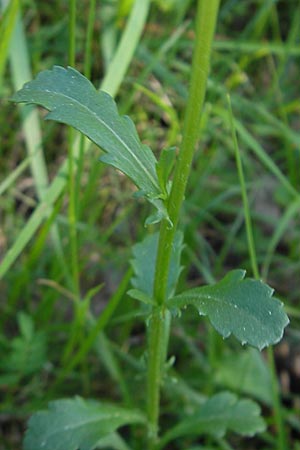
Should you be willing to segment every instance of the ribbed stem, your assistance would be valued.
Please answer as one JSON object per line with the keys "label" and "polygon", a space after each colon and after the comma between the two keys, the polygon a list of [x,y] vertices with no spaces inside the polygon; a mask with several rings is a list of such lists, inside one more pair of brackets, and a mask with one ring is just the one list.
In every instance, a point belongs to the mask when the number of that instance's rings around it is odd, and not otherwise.
{"label": "ribbed stem", "polygon": [[148,372],[147,409],[150,428],[148,448],[154,450],[158,437],[159,408],[162,371],[167,352],[166,347],[168,341],[166,319],[167,315],[164,307],[172,246],[178,222],[196,144],[199,137],[199,125],[206,89],[211,49],[219,5],[219,0],[199,0],[197,8],[195,45],[193,57],[190,87],[183,131],[183,138],[175,170],[173,182],[168,205],[169,216],[173,224],[171,229],[167,221],[163,221],[161,225],[155,275],[154,296],[157,306],[153,308],[152,317],[149,324],[148,345]]}

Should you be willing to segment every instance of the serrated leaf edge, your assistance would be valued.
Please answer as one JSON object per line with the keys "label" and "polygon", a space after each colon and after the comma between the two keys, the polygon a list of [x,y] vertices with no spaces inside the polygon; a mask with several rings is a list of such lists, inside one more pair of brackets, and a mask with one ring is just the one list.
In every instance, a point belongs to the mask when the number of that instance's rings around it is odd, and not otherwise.
{"label": "serrated leaf edge", "polygon": [[[129,119],[134,126],[131,118],[119,114],[117,106],[113,98],[106,91],[97,91],[92,83],[77,70],[69,66],[65,68],[54,64],[53,69],[40,72],[35,79],[24,84],[23,88],[14,95],[10,100],[16,102],[22,102],[30,104],[38,104],[50,112],[43,118],[46,120],[53,120],[70,125],[70,124],[64,120],[59,120],[56,118],[52,119],[52,115],[54,116],[56,112],[59,112],[59,107],[54,106],[51,110],[45,107],[42,103],[34,101],[19,99],[22,91],[32,89],[32,84],[41,80],[42,76],[47,72],[50,74],[60,71],[74,73],[78,76],[83,79],[85,83],[88,83],[90,88],[99,96],[99,94],[107,97],[114,105],[115,112],[118,118],[123,121]],[[156,180],[130,148],[110,126],[83,103],[78,102],[76,98],[70,96],[59,92],[55,92],[55,95],[59,96],[79,105],[79,107],[85,109],[88,113],[92,115],[108,130],[109,130],[120,143],[130,154],[137,164],[146,175],[157,191],[156,193],[149,192],[146,196],[153,197],[153,195],[157,197],[163,194],[158,180]],[[85,135],[106,153],[110,156],[110,152],[106,152],[105,148],[101,147],[85,132],[81,131],[79,127],[71,125],[73,127]],[[140,146],[142,152],[145,146],[154,156],[149,147],[142,143],[136,133],[137,144]],[[99,159],[108,165],[114,165],[109,162],[105,161],[105,154]],[[154,168],[154,173],[156,174],[155,166]],[[139,187],[133,179],[132,181]],[[155,164],[158,162],[155,158]],[[43,91],[41,88],[39,91]],[[119,167],[118,169],[122,171]]]}
{"label": "serrated leaf edge", "polygon": [[[207,316],[214,327],[225,339],[232,335],[236,337],[243,345],[248,344],[258,348],[259,350],[263,350],[266,347],[278,343],[282,338],[284,331],[285,327],[289,324],[289,320],[286,314],[285,322],[283,323],[281,331],[277,338],[271,342],[264,342],[259,345],[254,345],[247,340],[241,341],[234,331],[229,331],[226,333],[221,332],[215,325],[209,314],[201,311],[195,303],[200,294],[203,299],[209,300],[212,296],[209,294],[205,294],[205,289],[211,286],[205,286],[189,289],[186,291],[167,300],[167,304],[169,308],[174,309],[172,302],[178,299],[185,294],[189,293],[192,296],[194,292],[197,297],[194,301],[192,300],[187,301],[183,296],[182,301],[182,305],[178,306],[177,304],[175,307],[175,311],[181,308],[185,309],[186,306],[190,305],[196,308],[200,315]],[[254,282],[260,283],[265,290],[268,298],[272,298],[278,305],[284,313],[283,309],[284,305],[280,300],[273,296],[274,291],[271,287],[264,283],[260,280],[256,280],[249,278],[245,279],[246,271],[241,269],[236,269],[227,273],[222,280],[215,284],[221,283],[225,281],[230,278],[236,282],[243,282],[243,280],[250,280]],[[214,302],[219,299],[214,298]],[[221,299],[220,301],[221,305],[223,302]],[[255,316],[252,317],[256,320]]]}

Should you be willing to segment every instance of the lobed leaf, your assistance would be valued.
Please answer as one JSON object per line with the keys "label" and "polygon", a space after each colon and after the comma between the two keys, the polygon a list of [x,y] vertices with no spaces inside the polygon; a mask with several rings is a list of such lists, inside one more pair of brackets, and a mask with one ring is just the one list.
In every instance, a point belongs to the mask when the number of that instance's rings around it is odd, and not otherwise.
{"label": "lobed leaf", "polygon": [[105,153],[100,159],[105,163],[113,166],[128,176],[140,190],[159,210],[159,219],[168,215],[160,198],[164,196],[161,190],[156,171],[156,158],[149,147],[141,143],[132,120],[127,116],[120,116],[115,103],[111,96],[103,91],[97,91],[90,81],[76,70],[70,67],[66,69],[55,65],[52,70],[47,70],[39,73],[36,79],[25,84],[23,88],[12,97],[11,101],[38,104],[50,111],[45,118],[53,120],[70,125],[81,132],[97,145],[103,149]]}
{"label": "lobed leaf", "polygon": [[88,401],[76,396],[74,399],[66,399],[50,402],[48,411],[39,411],[30,418],[29,422],[29,426],[25,436],[24,445],[24,450],[93,450],[107,436],[114,433],[121,426],[132,423],[139,423],[144,421],[143,416],[138,412],[121,408],[115,405],[101,403],[93,401]]}
{"label": "lobed leaf", "polygon": [[34,324],[32,317],[20,311],[17,316],[20,334],[9,341],[9,345],[5,352],[5,355],[0,355],[0,384],[12,384],[16,383],[24,376],[34,374],[42,369],[47,360],[47,345],[46,336],[43,331],[35,331]]}
{"label": "lobed leaf", "polygon": [[215,328],[224,338],[228,337],[231,333],[243,344],[248,343],[253,346],[261,349],[271,344],[278,342],[282,337],[284,329],[289,322],[289,320],[283,309],[283,304],[277,299],[272,297],[273,289],[260,281],[254,280],[248,278],[244,279],[245,271],[241,270],[235,270],[230,272],[219,282],[214,285],[201,287],[188,290],[168,300],[168,306],[172,308],[181,308],[187,305],[192,305],[196,307],[200,315],[207,315]]}
{"label": "lobed leaf", "polygon": [[221,392],[208,399],[203,405],[190,416],[186,418],[165,434],[162,438],[162,444],[164,445],[168,442],[182,436],[189,436],[191,435],[198,436],[206,434],[219,438],[223,437],[229,430],[244,436],[252,436],[265,430],[265,424],[263,419],[260,415],[260,406],[252,400],[246,399],[239,400],[233,393],[227,392]]}
{"label": "lobed leaf", "polygon": [[269,366],[265,360],[264,355],[254,348],[250,347],[237,353],[236,350],[225,354],[218,361],[214,375],[215,380],[218,385],[228,389],[233,390],[237,393],[249,396],[271,407],[273,401],[272,386],[272,380]]}

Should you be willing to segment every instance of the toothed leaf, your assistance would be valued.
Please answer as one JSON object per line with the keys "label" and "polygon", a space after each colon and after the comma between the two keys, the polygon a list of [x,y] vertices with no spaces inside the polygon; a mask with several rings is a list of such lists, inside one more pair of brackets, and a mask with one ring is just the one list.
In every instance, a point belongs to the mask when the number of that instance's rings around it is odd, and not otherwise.
{"label": "toothed leaf", "polygon": [[221,392],[208,399],[198,410],[194,411],[192,415],[186,418],[163,436],[162,441],[164,445],[168,442],[182,436],[200,436],[206,434],[219,438],[223,437],[229,430],[244,436],[252,436],[257,433],[265,430],[265,424],[263,419],[260,415],[260,407],[254,401],[246,399],[239,400],[235,395],[229,392]]}
{"label": "toothed leaf", "polygon": [[76,396],[74,399],[67,399],[50,402],[48,411],[40,411],[34,414],[29,421],[29,426],[25,436],[24,445],[24,450],[92,450],[96,448],[98,443],[104,438],[115,432],[118,428],[127,424],[143,422],[144,420],[143,416],[138,412],[121,408],[115,405],[111,405],[93,401],[88,401]]}
{"label": "toothed leaf", "polygon": [[181,308],[187,305],[192,305],[196,307],[200,315],[207,315],[215,329],[225,338],[232,334],[243,344],[247,343],[261,350],[263,348],[271,344],[277,343],[282,337],[285,326],[290,322],[283,309],[283,304],[277,299],[272,297],[273,289],[262,282],[248,278],[244,279],[245,271],[241,270],[235,270],[230,272],[219,282],[213,285],[196,288],[188,290],[168,300],[168,306],[172,308]]}
{"label": "toothed leaf", "polygon": [[156,171],[156,158],[149,147],[141,143],[132,120],[126,116],[120,116],[115,103],[111,96],[105,92],[96,90],[89,80],[76,70],[70,67],[66,69],[55,65],[52,70],[47,70],[39,73],[36,79],[25,84],[23,88],[14,95],[11,100],[17,102],[22,102],[40,105],[50,111],[45,118],[68,124],[81,132],[102,149],[106,152],[100,159],[105,163],[113,166],[128,176],[149,201],[156,200],[156,205],[160,210],[160,214],[166,217],[167,215],[160,199],[164,196],[160,187]]}

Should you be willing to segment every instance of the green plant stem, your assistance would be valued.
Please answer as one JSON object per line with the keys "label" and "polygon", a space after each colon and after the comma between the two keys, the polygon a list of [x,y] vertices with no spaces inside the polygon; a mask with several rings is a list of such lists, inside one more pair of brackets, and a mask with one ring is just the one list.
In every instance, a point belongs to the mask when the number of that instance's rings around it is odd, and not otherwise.
{"label": "green plant stem", "polygon": [[219,0],[215,0],[208,2],[199,0],[196,21],[196,39],[192,65],[192,70],[188,102],[185,117],[182,142],[176,165],[173,183],[168,204],[168,211],[170,219],[173,224],[171,229],[166,221],[162,222],[157,262],[154,292],[156,301],[161,305],[164,301],[168,276],[168,271],[173,238],[177,227],[181,206],[184,199],[185,191],[189,175],[195,148],[199,135],[199,127],[201,114],[206,90],[206,86],[209,68],[210,54],[218,8],[219,4]]}
{"label": "green plant stem", "polygon": [[[79,274],[78,253],[77,238],[76,221],[77,223],[76,200],[75,168],[75,164],[73,150],[74,133],[72,129],[69,128],[68,133],[68,160],[69,182],[69,212],[68,210],[69,218],[70,237],[71,255],[71,262],[73,282],[73,288],[78,301],[79,299],[80,293],[79,280]],[[75,53],[76,43],[75,39],[76,21],[76,0],[69,0],[69,7],[70,11],[69,16],[69,53],[68,58],[70,67],[75,65]]]}
{"label": "green plant stem", "polygon": [[89,80],[90,78],[91,73],[92,57],[92,45],[93,29],[95,21],[96,11],[96,0],[90,0],[89,5],[89,10],[87,27],[84,60],[84,74]]}
{"label": "green plant stem", "polygon": [[148,336],[148,361],[147,384],[147,413],[149,422],[148,441],[149,449],[154,449],[156,445],[158,434],[159,406],[160,400],[161,373],[162,369],[162,358],[161,356],[162,342],[164,334],[163,332],[164,324],[163,316],[159,308],[154,308],[152,314],[149,325]]}
{"label": "green plant stem", "polygon": [[[260,279],[260,275],[258,266],[252,227],[250,210],[242,162],[236,134],[236,131],[229,94],[227,97],[229,108],[229,120],[232,133],[232,136],[235,152],[236,161],[241,189],[246,227],[248,246],[252,269],[253,274],[256,279]],[[268,361],[271,374],[272,395],[274,414],[274,420],[277,430],[277,450],[284,450],[288,448],[282,413],[282,409],[275,365],[274,360],[274,352],[272,347],[268,347]]]}
{"label": "green plant stem", "polygon": [[274,421],[276,426],[277,432],[277,450],[286,450],[288,447],[287,437],[284,425],[282,406],[280,397],[280,393],[275,364],[273,347],[269,346],[267,350],[268,359],[268,363],[270,368],[271,376],[271,382],[273,402],[274,416]]}
{"label": "green plant stem", "polygon": [[158,428],[160,393],[163,361],[162,360],[162,350],[166,356],[166,342],[167,338],[164,305],[166,293],[172,245],[178,222],[195,148],[199,135],[199,125],[206,89],[211,49],[219,5],[219,0],[212,0],[208,2],[204,0],[199,0],[197,5],[195,47],[193,56],[191,80],[188,100],[183,131],[183,138],[175,170],[174,178],[168,204],[168,212],[173,225],[172,228],[166,220],[161,224],[155,275],[154,296],[157,306],[153,308],[152,316],[149,324],[148,347],[147,405],[147,411],[150,430],[148,444],[148,449],[154,449],[158,438]]}
{"label": "green plant stem", "polygon": [[229,107],[229,113],[230,124],[232,132],[232,136],[235,152],[236,163],[238,172],[243,204],[245,221],[247,238],[251,264],[253,274],[256,279],[260,279],[255,248],[253,233],[249,204],[242,162],[237,139],[233,118],[230,96],[227,94],[227,100]]}
{"label": "green plant stem", "polygon": [[[89,5],[89,9],[87,26],[85,47],[84,56],[84,74],[89,80],[91,76],[92,52],[92,42],[94,25],[95,21],[96,11],[96,0],[90,0]],[[81,209],[80,206],[81,204],[80,191],[84,162],[84,157],[85,139],[84,135],[80,135],[79,151],[77,167],[75,192],[76,206],[76,210],[77,220],[80,220]]]}
{"label": "green plant stem", "polygon": [[[77,232],[76,190],[75,173],[75,164],[73,148],[74,138],[75,135],[74,130],[69,127],[68,132],[68,185],[69,195],[68,218],[69,227],[70,249],[71,270],[72,278],[72,289],[74,294],[75,308],[75,315],[68,341],[65,347],[63,357],[64,365],[67,362],[72,352],[76,342],[81,332],[80,329],[81,318],[80,297],[80,291],[79,270]],[[76,22],[76,0],[69,0],[69,46],[68,61],[70,66],[74,66],[75,62],[75,54],[76,42],[75,38]]]}
{"label": "green plant stem", "polygon": [[75,59],[76,39],[76,0],[69,0],[69,41],[68,58],[68,62],[70,66],[74,67],[75,63]]}

